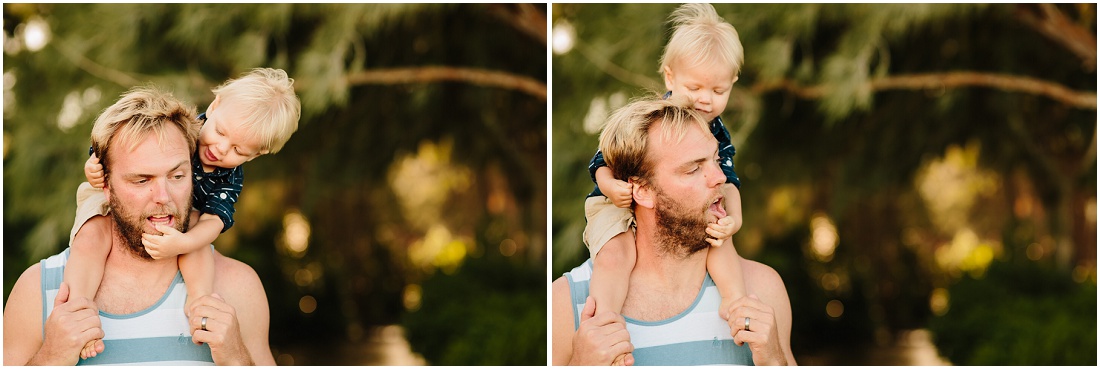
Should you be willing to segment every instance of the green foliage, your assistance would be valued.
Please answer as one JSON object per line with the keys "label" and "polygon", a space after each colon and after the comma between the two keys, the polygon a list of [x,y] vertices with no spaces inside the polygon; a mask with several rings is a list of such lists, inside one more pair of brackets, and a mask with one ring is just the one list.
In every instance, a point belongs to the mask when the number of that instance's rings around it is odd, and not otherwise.
{"label": "green foliage", "polygon": [[404,315],[402,323],[408,331],[408,339],[416,351],[423,352],[429,364],[449,366],[462,365],[516,365],[537,366],[545,364],[546,355],[547,319],[545,294],[525,288],[532,283],[545,283],[545,273],[511,263],[501,258],[487,256],[469,259],[462,269],[453,275],[437,273],[426,280],[423,285],[424,298],[419,309]]}
{"label": "green foliage", "polygon": [[[921,170],[953,147],[977,144],[977,168],[997,183],[973,198],[978,205],[961,215],[979,236],[996,240],[1000,234],[1017,235],[1026,246],[1048,236],[1086,256],[1096,243],[1088,234],[1095,225],[1079,213],[1095,195],[1096,109],[1071,106],[1040,95],[976,85],[947,88],[872,89],[867,83],[887,78],[966,71],[1040,79],[1083,93],[1096,93],[1096,67],[1022,21],[1021,14],[1040,11],[1037,6],[1022,4],[714,4],[717,12],[738,29],[746,60],[723,116],[738,152],[733,161],[744,185],[741,190],[744,225],[734,239],[741,255],[775,266],[788,286],[794,311],[793,346],[810,351],[828,339],[846,347],[885,340],[886,333],[925,326],[930,315],[929,294],[935,286],[949,285],[953,277],[937,263],[936,251],[955,236],[938,230],[915,183]],[[556,4],[554,23],[574,26],[577,40],[574,50],[553,56],[553,194],[552,198],[553,278],[589,257],[579,236],[584,227],[583,198],[594,186],[586,170],[603,118],[630,98],[662,86],[654,68],[668,38],[667,17],[676,4]],[[830,261],[816,260],[808,251],[814,237],[804,229],[816,213],[836,222],[837,249]],[[1095,5],[1061,5],[1055,8],[1095,40]],[[1012,206],[1030,190],[1018,182],[1033,184],[1045,215],[1020,216]],[[833,320],[824,314],[824,304],[835,298],[844,304],[844,316]],[[826,291],[821,280],[825,272],[840,276],[841,287]],[[1037,230],[1020,233],[1021,216]]]}
{"label": "green foliage", "polygon": [[1072,282],[1069,274],[1028,263],[994,262],[983,279],[967,277],[950,288],[950,310],[944,315],[931,320],[930,327],[936,344],[942,354],[958,365],[1095,365],[1097,358],[1096,321],[1097,297],[1096,284],[1089,282],[1079,284]]}
{"label": "green foliage", "polygon": [[[246,185],[237,208],[236,225],[214,242],[221,252],[250,264],[262,278],[271,309],[271,343],[277,353],[294,353],[305,345],[359,345],[371,327],[394,324],[402,316],[404,285],[422,280],[426,271],[408,266],[408,249],[425,235],[425,228],[408,220],[425,216],[408,213],[390,180],[395,169],[425,146],[453,143],[436,165],[462,174],[465,187],[445,190],[440,208],[425,222],[447,228],[454,236],[472,238],[473,230],[487,230],[473,249],[494,249],[505,239],[514,240],[517,250],[509,259],[542,274],[545,263],[546,163],[546,100],[513,89],[487,86],[462,80],[418,82],[351,82],[349,77],[361,72],[438,66],[477,69],[542,82],[546,81],[545,41],[517,31],[518,9],[546,13],[542,5],[490,4],[5,4],[4,178],[5,294],[25,267],[64,248],[75,210],[74,189],[83,180],[82,169],[93,119],[128,88],[151,83],[204,110],[213,98],[211,88],[254,67],[283,68],[293,79],[303,106],[299,129],[279,154],[263,156],[245,165]],[[531,293],[510,295],[530,302],[508,301],[517,316],[544,311],[545,278],[510,288]],[[299,214],[309,223],[307,250],[294,255],[286,250],[284,215]],[[28,24],[40,21],[49,26],[50,42],[41,50],[16,49]],[[69,125],[60,124],[59,112],[73,106],[78,115]],[[545,348],[545,334],[539,342],[521,342],[517,351]],[[300,309],[300,301],[316,300],[316,310]],[[487,310],[472,310],[465,315],[471,320]]]}

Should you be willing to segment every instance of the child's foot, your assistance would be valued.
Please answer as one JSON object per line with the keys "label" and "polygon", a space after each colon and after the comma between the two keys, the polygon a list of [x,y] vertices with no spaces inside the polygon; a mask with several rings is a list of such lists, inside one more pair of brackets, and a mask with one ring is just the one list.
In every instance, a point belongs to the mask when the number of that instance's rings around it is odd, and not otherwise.
{"label": "child's foot", "polygon": [[103,345],[101,340],[96,339],[86,343],[86,345],[82,348],[81,353],[81,359],[86,359],[94,357],[99,353],[103,351]]}

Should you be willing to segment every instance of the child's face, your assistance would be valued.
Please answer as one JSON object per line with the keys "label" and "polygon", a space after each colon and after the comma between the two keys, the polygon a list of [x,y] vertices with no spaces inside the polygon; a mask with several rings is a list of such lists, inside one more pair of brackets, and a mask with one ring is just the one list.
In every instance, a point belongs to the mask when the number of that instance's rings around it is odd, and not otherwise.
{"label": "child's face", "polygon": [[228,168],[234,168],[263,154],[260,149],[261,145],[258,138],[254,137],[241,127],[241,115],[232,106],[212,104],[210,109],[206,113],[207,119],[200,131],[198,150],[200,159],[205,166]]}
{"label": "child's face", "polygon": [[684,67],[682,62],[676,61],[665,67],[664,73],[666,88],[676,96],[688,96],[694,103],[694,109],[704,114],[708,123],[723,112],[727,104],[732,86],[737,79],[733,74],[732,69],[725,66],[717,66],[722,63],[705,63],[691,67]]}

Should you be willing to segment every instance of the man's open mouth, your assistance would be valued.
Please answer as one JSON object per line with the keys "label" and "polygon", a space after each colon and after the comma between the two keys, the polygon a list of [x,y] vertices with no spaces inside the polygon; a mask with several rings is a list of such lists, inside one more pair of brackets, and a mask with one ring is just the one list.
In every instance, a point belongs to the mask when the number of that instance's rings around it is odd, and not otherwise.
{"label": "man's open mouth", "polygon": [[719,219],[723,218],[727,216],[727,214],[724,208],[723,197],[719,196],[709,207],[710,212],[714,215]]}
{"label": "man's open mouth", "polygon": [[151,216],[146,219],[154,226],[154,229],[158,225],[163,225],[173,227],[175,218],[171,215],[166,215],[162,216]]}

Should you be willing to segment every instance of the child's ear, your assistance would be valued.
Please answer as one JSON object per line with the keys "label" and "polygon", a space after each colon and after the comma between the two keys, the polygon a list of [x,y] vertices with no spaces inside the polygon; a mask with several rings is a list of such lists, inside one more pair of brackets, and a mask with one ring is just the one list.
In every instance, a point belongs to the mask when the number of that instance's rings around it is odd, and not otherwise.
{"label": "child's ear", "polygon": [[253,160],[261,156],[266,155],[271,153],[267,150],[261,150],[255,155],[246,160],[246,162],[252,161]]}
{"label": "child's ear", "polygon": [[731,84],[735,84],[739,79],[739,77],[740,76],[736,75],[733,77],[733,81],[732,79]]}
{"label": "child's ear", "polygon": [[650,185],[642,185],[636,178],[632,178],[628,181],[632,184],[632,196],[637,205],[647,208],[654,208],[654,198],[655,194]]}
{"label": "child's ear", "polygon": [[216,95],[215,98],[208,107],[207,110],[208,112],[216,109],[220,102],[220,95]]}
{"label": "child's ear", "polygon": [[673,73],[668,65],[663,67],[663,72],[662,74],[664,78],[665,88],[666,86],[666,91],[673,91]]}

